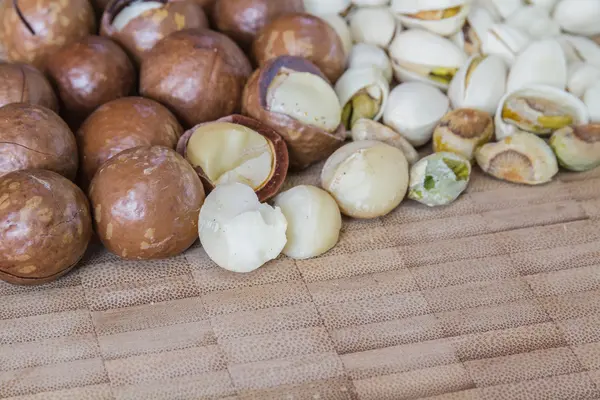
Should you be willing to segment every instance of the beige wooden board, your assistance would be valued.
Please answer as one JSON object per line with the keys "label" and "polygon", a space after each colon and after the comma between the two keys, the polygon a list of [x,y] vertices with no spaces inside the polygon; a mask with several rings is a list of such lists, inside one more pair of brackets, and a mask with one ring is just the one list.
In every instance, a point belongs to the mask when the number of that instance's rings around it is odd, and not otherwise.
{"label": "beige wooden board", "polygon": [[[248,275],[234,275],[213,265],[198,244],[176,259],[146,262],[125,262],[99,248],[91,249],[82,266],[64,278],[47,286],[28,288],[0,283],[0,397],[16,400],[158,399],[299,400],[393,400],[427,398],[441,400],[544,399],[600,399],[600,169],[582,174],[562,173],[554,183],[540,187],[520,187],[484,177],[477,171],[468,192],[453,205],[433,210],[408,201],[389,216],[371,221],[346,221],[338,247],[318,259],[296,262],[283,257]],[[288,185],[317,182],[318,165],[302,175],[290,177]]]}

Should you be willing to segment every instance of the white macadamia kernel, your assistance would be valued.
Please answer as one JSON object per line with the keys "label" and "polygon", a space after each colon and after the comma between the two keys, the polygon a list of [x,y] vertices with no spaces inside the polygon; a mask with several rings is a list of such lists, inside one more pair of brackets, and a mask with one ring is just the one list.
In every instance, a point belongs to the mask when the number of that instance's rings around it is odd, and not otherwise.
{"label": "white macadamia kernel", "polygon": [[325,191],[314,186],[300,185],[280,194],[274,199],[274,205],[280,208],[286,218],[288,225],[286,233],[288,242],[282,252],[287,256],[296,259],[305,259],[318,256],[328,251],[335,246],[339,238],[342,222],[340,210],[334,199]]}
{"label": "white macadamia kernel", "polygon": [[400,149],[377,141],[360,141],[346,144],[330,156],[323,168],[321,176],[321,186],[334,197],[343,213],[348,216],[356,218],[376,218],[387,214],[397,207],[405,197],[409,181],[408,163],[404,154]]}
{"label": "white macadamia kernel", "polygon": [[329,132],[333,132],[339,127],[341,120],[341,107],[335,91],[328,82],[314,74],[302,72],[286,72],[282,70],[272,81],[267,92],[267,108],[271,112],[287,115],[305,124],[315,126]]}
{"label": "white macadamia kernel", "polygon": [[154,9],[162,8],[165,5],[161,2],[155,1],[150,1],[142,2],[134,2],[122,9],[113,20],[112,25],[119,31],[123,29],[130,21],[142,15],[147,11]]}
{"label": "white macadamia kernel", "polygon": [[217,186],[207,197],[201,209],[199,219],[199,235],[202,246],[210,258],[219,266],[230,271],[243,273],[254,271],[269,261],[277,258],[287,243],[286,234],[287,222],[285,217],[279,208],[260,203],[257,196],[252,188],[240,183],[230,183]]}

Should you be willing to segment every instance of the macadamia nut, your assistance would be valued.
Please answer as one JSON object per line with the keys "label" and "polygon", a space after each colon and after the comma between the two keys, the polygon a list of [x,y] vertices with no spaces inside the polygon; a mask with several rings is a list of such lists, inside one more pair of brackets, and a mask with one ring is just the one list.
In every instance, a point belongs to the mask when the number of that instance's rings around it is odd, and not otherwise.
{"label": "macadamia nut", "polygon": [[400,149],[377,141],[360,141],[348,144],[337,150],[327,161],[322,171],[321,178],[321,184],[336,200],[342,212],[346,215],[357,218],[376,218],[387,214],[399,205],[406,195],[409,180],[408,163],[404,154]]}
{"label": "macadamia nut", "polygon": [[217,187],[208,195],[204,204],[201,209],[199,219],[199,235],[201,243],[209,257],[219,266],[230,271],[243,273],[255,270],[271,260],[279,256],[287,241],[286,237],[287,221],[281,210],[277,207],[273,208],[267,204],[261,204],[252,187],[239,183],[228,183]]}
{"label": "macadamia nut", "polygon": [[328,251],[335,246],[338,240],[342,222],[340,210],[335,200],[325,191],[317,187],[306,185],[300,185],[280,194],[274,199],[274,204],[281,209],[288,223],[286,234],[288,242],[282,252],[287,256],[296,259],[305,259],[318,256]]}

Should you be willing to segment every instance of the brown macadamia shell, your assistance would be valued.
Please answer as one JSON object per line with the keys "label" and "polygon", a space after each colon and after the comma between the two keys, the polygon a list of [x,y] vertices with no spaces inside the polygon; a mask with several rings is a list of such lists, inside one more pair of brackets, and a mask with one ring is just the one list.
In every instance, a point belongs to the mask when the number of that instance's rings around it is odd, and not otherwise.
{"label": "brown macadamia shell", "polygon": [[312,15],[300,13],[294,13],[281,16],[270,23],[258,33],[253,45],[253,55],[259,66],[263,66],[269,61],[279,56],[286,55],[296,56],[305,58],[314,63],[328,78],[334,84],[345,70],[347,60],[342,41],[335,30],[326,22],[320,18]]}
{"label": "brown macadamia shell", "polygon": [[92,223],[88,200],[80,189],[67,179],[53,172],[44,170],[29,170],[9,173],[0,178],[0,279],[14,284],[33,285],[50,282],[69,272],[84,255],[92,235]]}
{"label": "brown macadamia shell", "polygon": [[[162,39],[177,31],[196,28],[208,28],[208,20],[202,7],[193,1],[155,0],[113,0],[107,6],[102,17],[101,27],[100,31],[101,35],[110,37],[124,47],[129,53],[135,62],[139,63],[146,52],[150,50]],[[127,6],[144,1],[155,1],[165,4],[160,8],[148,10],[128,22],[120,31],[113,23],[118,14]]]}
{"label": "brown macadamia shell", "polygon": [[244,90],[242,106],[243,113],[268,125],[281,135],[287,143],[288,147],[291,167],[297,170],[305,168],[314,163],[327,158],[344,143],[346,136],[345,128],[342,123],[335,131],[330,133],[316,126],[305,124],[285,114],[270,112],[267,108],[267,94],[269,86],[280,70],[283,68],[298,72],[305,72],[317,75],[329,83],[327,79],[315,65],[303,58],[290,56],[282,56],[268,62],[251,76]]}
{"label": "brown macadamia shell", "polygon": [[90,182],[97,171],[106,161],[121,152],[135,147],[160,145],[174,149],[183,131],[183,129],[175,117],[167,108],[152,100],[140,97],[126,97],[109,102],[100,107],[86,119],[76,134],[80,155],[80,161],[82,180],[81,184],[85,187]]}
{"label": "brown macadamia shell", "polygon": [[41,106],[23,103],[13,103],[0,108],[0,177],[10,172],[28,169],[44,169],[56,172],[71,180],[75,179],[78,166],[78,152],[75,137],[66,123],[54,112]]}
{"label": "brown macadamia shell", "polygon": [[55,112],[59,110],[57,98],[52,87],[47,79],[41,72],[31,65],[19,63],[4,63],[0,65],[0,107],[12,103],[18,103],[22,102],[40,105],[49,109]]}
{"label": "brown macadamia shell", "polygon": [[[267,182],[255,192],[261,202],[265,202],[275,196],[281,188],[286,178],[289,165],[289,157],[286,143],[283,139],[277,132],[267,125],[255,119],[239,115],[232,115],[220,119],[214,122],[226,122],[241,125],[251,129],[264,137],[269,143],[272,149],[274,158],[272,170]],[[190,139],[197,129],[213,122],[200,124],[189,130],[181,137],[177,146],[177,152],[187,159],[187,146]],[[215,185],[200,167],[194,167],[205,188],[206,194],[210,193],[214,189]],[[227,153],[222,155],[227,158]]]}
{"label": "brown macadamia shell", "polygon": [[269,23],[278,17],[290,13],[304,12],[303,0],[217,0],[213,10],[213,21],[217,29],[221,32],[227,35],[239,44],[244,50],[250,50],[253,41],[260,30]]}
{"label": "brown macadamia shell", "polygon": [[180,254],[192,245],[198,237],[198,224],[199,212],[205,198],[205,193],[198,175],[185,159],[172,149],[160,146],[134,148],[122,152],[105,163],[99,170],[92,181],[89,192],[97,235],[108,250],[124,259],[158,259],[171,257]]}
{"label": "brown macadamia shell", "polygon": [[143,59],[140,74],[140,93],[144,96],[160,102],[170,108],[188,128],[204,122],[213,121],[219,118],[239,112],[243,88],[252,71],[250,63],[240,48],[229,38],[223,34],[207,30],[184,30],[173,34],[159,42]]}
{"label": "brown macadamia shell", "polygon": [[49,58],[48,67],[48,73],[56,88],[62,104],[61,109],[65,119],[73,129],[77,129],[84,119],[98,107],[112,100],[129,95],[136,89],[136,75],[134,67],[127,55],[120,46],[107,38],[96,36],[89,36],[84,39],[64,47]]}
{"label": "brown macadamia shell", "polygon": [[79,40],[96,31],[96,25],[94,11],[89,0],[20,0],[16,1],[7,0],[2,3],[4,9],[0,16],[0,41],[9,61],[28,63],[33,65],[45,72],[47,58],[63,46]]}

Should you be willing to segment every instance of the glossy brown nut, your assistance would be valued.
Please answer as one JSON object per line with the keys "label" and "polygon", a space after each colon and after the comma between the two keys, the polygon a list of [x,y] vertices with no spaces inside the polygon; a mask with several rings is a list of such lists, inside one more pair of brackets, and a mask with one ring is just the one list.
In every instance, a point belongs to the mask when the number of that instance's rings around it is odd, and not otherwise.
{"label": "glossy brown nut", "polygon": [[191,246],[198,237],[198,224],[199,212],[205,198],[205,194],[202,183],[193,168],[174,150],[160,146],[146,146],[127,150],[112,158],[101,167],[91,183],[89,193],[93,211],[96,232],[104,245],[108,250],[125,259],[159,259],[178,255]]}
{"label": "glossy brown nut", "polygon": [[186,127],[191,127],[203,122],[212,121],[239,111],[243,87],[252,71],[250,63],[240,48],[225,35],[208,30],[185,30],[173,34],[159,42],[143,59],[140,74],[140,91],[143,96],[156,100],[167,106],[176,114]]}
{"label": "glossy brown nut", "polygon": [[11,103],[22,102],[40,105],[58,113],[59,108],[57,98],[52,87],[44,75],[31,65],[18,63],[5,63],[0,65],[0,107]]}
{"label": "glossy brown nut", "polygon": [[49,56],[63,46],[79,40],[96,31],[96,27],[94,11],[88,0],[25,0],[13,1],[7,0],[2,3],[4,9],[0,16],[0,39],[9,61],[29,63],[45,72],[46,61]]}
{"label": "glossy brown nut", "polygon": [[334,84],[343,73],[346,66],[346,56],[342,42],[335,30],[325,21],[315,16],[307,14],[296,13],[282,16],[276,19],[260,31],[253,45],[253,51],[254,57],[259,66],[263,66],[267,61],[283,55],[299,56],[307,59],[315,64]]}
{"label": "glossy brown nut", "polygon": [[80,153],[80,162],[83,181],[83,186],[87,186],[99,168],[111,158],[122,151],[136,147],[160,145],[174,149],[183,130],[174,115],[162,105],[152,100],[140,97],[125,97],[105,104],[92,113],[81,126],[76,135]]}
{"label": "glossy brown nut", "polygon": [[[208,20],[202,7],[192,1],[152,0],[113,0],[106,8],[102,17],[101,28],[101,35],[110,37],[124,47],[130,54],[135,62],[139,63],[144,54],[155,46],[157,42],[174,32],[185,29],[198,28],[208,28]],[[130,20],[121,28],[115,26],[114,21],[122,10],[138,3],[150,1],[163,3],[162,7],[148,10]]]}
{"label": "glossy brown nut", "polygon": [[213,21],[217,29],[230,37],[240,45],[243,49],[250,49],[255,37],[262,28],[278,17],[290,13],[295,13],[304,11],[302,0],[217,0],[213,12]]}
{"label": "glossy brown nut", "polygon": [[10,172],[28,169],[44,169],[56,172],[71,180],[76,177],[78,164],[77,147],[75,137],[65,122],[54,112],[41,106],[24,103],[13,103],[0,108],[0,177]]}
{"label": "glossy brown nut", "polygon": [[344,125],[340,124],[334,132],[328,132],[318,127],[301,122],[285,114],[270,112],[267,108],[267,93],[271,83],[281,69],[286,69],[298,72],[305,72],[317,75],[328,82],[326,76],[313,64],[304,58],[289,56],[282,56],[268,62],[251,76],[244,90],[242,105],[243,113],[268,125],[281,135],[287,143],[288,147],[291,167],[295,169],[302,169],[314,163],[327,158],[342,145],[346,137]]}
{"label": "glossy brown nut", "polygon": [[[264,137],[270,145],[273,156],[273,165],[267,181],[257,190],[255,191],[260,201],[264,202],[272,198],[278,193],[286,178],[289,165],[289,158],[287,146],[284,140],[277,132],[267,125],[255,119],[240,115],[232,115],[220,119],[214,122],[226,122],[241,125],[251,129]],[[213,123],[209,122],[198,125],[184,133],[179,140],[177,147],[177,152],[187,159],[187,148],[190,138],[198,128]],[[207,194],[214,190],[215,184],[200,167],[195,167],[196,172],[202,181],[205,190]],[[227,153],[222,155],[227,158]]]}
{"label": "glossy brown nut", "polygon": [[65,119],[74,130],[98,107],[112,100],[127,96],[135,90],[136,82],[135,70],[127,55],[118,45],[107,38],[95,36],[89,36],[84,39],[63,48],[49,58],[48,67],[48,73],[58,92],[62,105],[61,109]]}
{"label": "glossy brown nut", "polygon": [[92,224],[88,201],[82,190],[65,178],[53,172],[44,170],[29,170],[9,173],[0,178],[0,279],[14,284],[33,285],[50,282],[65,274],[75,266],[84,255],[92,235]]}

